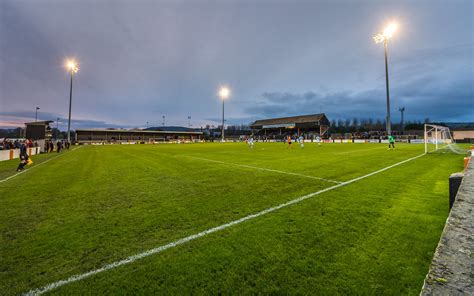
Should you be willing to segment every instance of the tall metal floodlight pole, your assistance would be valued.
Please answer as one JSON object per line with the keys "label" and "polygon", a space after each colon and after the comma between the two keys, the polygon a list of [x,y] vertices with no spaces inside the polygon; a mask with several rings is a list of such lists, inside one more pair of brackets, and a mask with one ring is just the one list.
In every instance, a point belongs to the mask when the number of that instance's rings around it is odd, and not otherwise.
{"label": "tall metal floodlight pole", "polygon": [[148,129],[149,123],[147,120],[146,125],[147,130]]}
{"label": "tall metal floodlight pole", "polygon": [[383,42],[384,44],[385,63],[386,85],[386,108],[387,106],[386,125],[387,135],[391,135],[390,107],[389,87],[388,66],[388,51],[387,47],[388,41],[393,35],[393,34],[397,29],[397,23],[391,23],[386,27],[382,33],[380,33],[373,37],[374,41],[377,43]]}
{"label": "tall metal floodlight pole", "polygon": [[67,142],[70,143],[70,133],[71,117],[72,97],[72,93],[73,77],[74,75],[79,69],[75,61],[71,60],[70,59],[67,63],[67,67],[70,72],[70,91],[69,110],[68,122],[67,137]]}
{"label": "tall metal floodlight pole", "polygon": [[191,121],[190,123],[191,117],[192,116],[188,116],[188,128],[192,127],[191,126]]}
{"label": "tall metal floodlight pole", "polygon": [[224,133],[225,125],[224,127],[225,122],[224,113],[224,103],[226,99],[230,96],[230,90],[228,87],[224,86],[222,86],[219,91],[219,96],[222,101],[222,125],[221,138],[223,143],[224,141]]}
{"label": "tall metal floodlight pole", "polygon": [[401,113],[400,131],[401,134],[403,134],[404,130],[404,115],[405,107],[400,107],[399,110]]}
{"label": "tall metal floodlight pole", "polygon": [[36,106],[35,117],[35,123],[37,120],[38,110],[41,108],[37,107]]}
{"label": "tall metal floodlight pole", "polygon": [[162,116],[163,122],[162,120],[162,125],[165,126],[165,116],[164,115]]}

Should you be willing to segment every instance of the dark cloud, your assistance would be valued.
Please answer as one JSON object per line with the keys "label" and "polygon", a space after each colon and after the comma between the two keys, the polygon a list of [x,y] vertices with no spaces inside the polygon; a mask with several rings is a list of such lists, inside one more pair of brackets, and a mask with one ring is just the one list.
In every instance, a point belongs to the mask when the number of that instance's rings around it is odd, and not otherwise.
{"label": "dark cloud", "polygon": [[[362,118],[384,118],[386,105],[385,90],[370,90],[356,93],[345,92],[322,94],[311,92],[301,94],[295,93],[264,93],[259,103],[245,108],[246,112],[260,118],[291,116],[301,114],[309,114],[323,112],[333,119],[341,119],[357,117]],[[406,107],[405,118],[413,120],[428,118],[438,121],[474,121],[474,113],[472,81],[464,80],[454,83],[439,92],[432,83],[418,84],[414,83],[402,88],[403,99],[393,99],[391,109],[392,120],[399,117],[398,108],[402,106]]]}
{"label": "dark cloud", "polygon": [[[21,126],[20,122],[21,123],[31,122],[35,121],[35,112],[23,111],[12,111],[8,112],[0,112],[0,123],[12,123],[17,122],[16,126]],[[71,119],[71,129],[80,128],[135,128],[138,126],[127,126],[116,124],[110,123],[103,121],[84,119],[79,119]],[[67,129],[68,118],[63,117],[59,114],[48,113],[42,112],[38,112],[38,121],[55,121],[51,125],[55,127],[58,125],[59,129],[63,130]],[[12,124],[2,124],[0,128],[8,128],[12,127]]]}
{"label": "dark cloud", "polygon": [[147,121],[152,125],[160,125],[162,115],[166,115],[167,124],[187,126],[187,116],[192,116],[194,126],[219,123],[221,108],[215,91],[220,84],[229,84],[234,92],[226,106],[227,123],[247,123],[261,117],[268,117],[323,112],[334,118],[344,118],[356,116],[384,118],[385,110],[383,48],[370,39],[388,20],[387,10],[400,21],[400,31],[389,44],[390,75],[393,118],[398,107],[405,105],[407,117],[421,119],[425,117],[442,120],[472,120],[474,65],[473,1],[322,1],[112,1],[0,0],[0,112],[10,116],[0,120],[11,124],[33,118],[30,111],[39,106],[53,118],[67,116],[69,99],[69,78],[63,67],[65,57],[76,57],[80,62],[80,70],[74,79],[73,118],[75,127],[144,126]]}

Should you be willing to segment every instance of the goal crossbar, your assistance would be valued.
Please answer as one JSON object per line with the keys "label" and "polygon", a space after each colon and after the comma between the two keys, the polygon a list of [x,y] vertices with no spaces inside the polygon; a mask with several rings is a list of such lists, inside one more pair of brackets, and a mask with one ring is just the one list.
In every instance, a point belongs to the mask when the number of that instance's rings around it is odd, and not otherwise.
{"label": "goal crossbar", "polygon": [[425,153],[429,153],[429,144],[434,144],[435,146],[434,152],[435,151],[445,147],[447,145],[454,143],[451,133],[448,127],[439,125],[429,124],[424,124],[424,137]]}

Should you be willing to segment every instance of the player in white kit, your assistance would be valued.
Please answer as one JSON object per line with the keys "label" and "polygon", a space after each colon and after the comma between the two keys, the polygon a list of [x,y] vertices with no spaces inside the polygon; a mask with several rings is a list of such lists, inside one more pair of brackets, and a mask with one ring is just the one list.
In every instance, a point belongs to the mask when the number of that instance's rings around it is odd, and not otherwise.
{"label": "player in white kit", "polygon": [[253,149],[254,145],[254,141],[253,137],[250,137],[247,142],[249,147],[249,148]]}
{"label": "player in white kit", "polygon": [[316,143],[319,145],[317,146],[321,146],[321,140],[320,136],[316,136]]}

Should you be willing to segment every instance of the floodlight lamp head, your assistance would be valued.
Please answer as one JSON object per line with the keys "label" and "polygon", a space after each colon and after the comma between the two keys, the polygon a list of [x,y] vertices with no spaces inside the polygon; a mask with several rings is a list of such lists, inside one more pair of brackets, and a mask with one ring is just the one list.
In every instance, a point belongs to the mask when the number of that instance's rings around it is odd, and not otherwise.
{"label": "floodlight lamp head", "polygon": [[398,26],[395,22],[391,23],[385,28],[383,32],[378,34],[373,37],[373,40],[376,42],[374,43],[379,43],[384,42],[391,38],[392,38],[393,34],[397,31]]}
{"label": "floodlight lamp head", "polygon": [[77,63],[73,60],[68,60],[66,64],[67,69],[73,73],[77,73],[79,69]]}
{"label": "floodlight lamp head", "polygon": [[218,93],[221,100],[223,100],[227,99],[230,95],[230,89],[228,87],[224,86],[220,88],[219,93]]}

